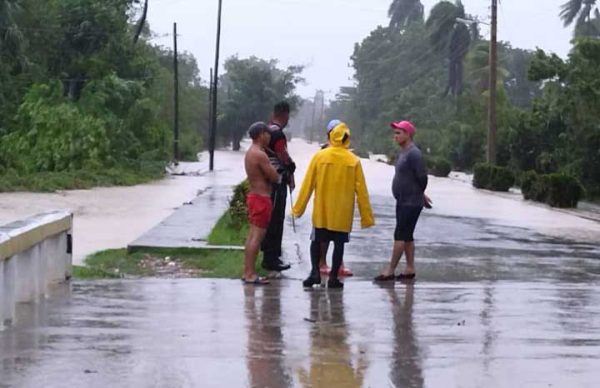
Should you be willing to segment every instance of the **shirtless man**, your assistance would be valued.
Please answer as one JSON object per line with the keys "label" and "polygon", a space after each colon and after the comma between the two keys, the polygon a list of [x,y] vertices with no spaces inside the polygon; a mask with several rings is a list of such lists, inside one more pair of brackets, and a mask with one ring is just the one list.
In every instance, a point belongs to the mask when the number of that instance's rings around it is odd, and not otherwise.
{"label": "shirtless man", "polygon": [[271,138],[270,130],[264,122],[258,122],[251,125],[248,131],[252,144],[245,156],[245,168],[249,185],[249,192],[247,196],[247,202],[250,228],[245,247],[245,256],[243,281],[247,284],[261,285],[270,283],[267,280],[258,276],[255,269],[257,256],[261,243],[265,236],[271,218],[272,208],[271,193],[272,183],[280,182],[281,178],[270,162],[265,150],[268,146]]}

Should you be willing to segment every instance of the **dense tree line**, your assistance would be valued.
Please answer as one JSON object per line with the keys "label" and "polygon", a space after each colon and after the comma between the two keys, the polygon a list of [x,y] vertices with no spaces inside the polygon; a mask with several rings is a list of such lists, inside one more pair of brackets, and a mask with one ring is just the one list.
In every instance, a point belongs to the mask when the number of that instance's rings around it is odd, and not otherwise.
{"label": "dense tree line", "polygon": [[[154,163],[158,171],[172,158],[173,76],[173,52],[149,43],[150,30],[144,21],[148,3],[137,0],[0,0],[0,174],[22,175],[48,172],[95,171],[116,167],[135,169],[145,162]],[[189,53],[180,54],[179,66],[182,158],[193,159],[202,146],[202,133],[207,131],[208,90],[202,85],[195,59]]]}
{"label": "dense tree line", "polygon": [[[149,4],[148,0],[0,0],[0,175],[2,179],[0,190],[76,187],[103,184],[138,182],[119,179],[126,171],[135,173],[151,167],[150,179],[160,175],[166,163],[173,159],[173,53],[170,49],[150,44],[151,30],[145,21]],[[236,150],[250,123],[259,120],[267,120],[274,103],[284,97],[295,103],[294,89],[300,78],[301,67],[278,68],[277,62],[255,58],[241,59],[234,57],[225,62],[225,72],[219,80],[218,132],[220,144],[233,144]],[[206,80],[201,80],[195,58],[188,53],[179,53],[179,97],[180,159],[195,160],[197,153],[203,149],[208,132],[209,93]],[[83,184],[72,182],[65,185],[62,175],[59,183],[44,185],[42,181],[54,179],[52,174],[65,174],[73,180],[88,180]],[[101,179],[86,179],[107,171],[113,171]],[[32,180],[42,184],[29,185]]]}
{"label": "dense tree line", "polygon": [[240,141],[245,135],[250,124],[257,121],[267,121],[270,117],[274,103],[285,98],[291,105],[293,109],[297,104],[300,98],[294,93],[297,84],[303,80],[300,75],[303,70],[301,66],[290,66],[284,69],[279,68],[276,60],[269,61],[254,57],[243,59],[234,56],[227,59],[224,64],[225,72],[220,80],[219,138],[222,145],[231,143],[234,150],[240,150]]}
{"label": "dense tree line", "polygon": [[[361,42],[356,44],[352,59],[355,72],[355,86],[343,88],[328,112],[328,117],[344,117],[353,129],[358,147],[375,152],[389,153],[394,149],[387,123],[403,117],[414,121],[419,129],[417,141],[430,158],[447,158],[455,169],[471,170],[476,163],[484,160],[487,130],[486,116],[489,67],[489,42],[481,35],[477,24],[460,2],[440,1],[425,18],[422,3],[417,0],[394,0],[390,7],[390,26],[376,28]],[[577,177],[586,187],[588,197],[600,196],[599,162],[600,136],[598,97],[600,34],[594,28],[600,20],[595,0],[566,2],[559,13],[567,25],[574,23],[574,47],[568,59],[563,60],[553,55],[514,48],[503,42],[499,42],[498,97],[498,164],[518,171],[535,170],[541,173],[564,172]]]}

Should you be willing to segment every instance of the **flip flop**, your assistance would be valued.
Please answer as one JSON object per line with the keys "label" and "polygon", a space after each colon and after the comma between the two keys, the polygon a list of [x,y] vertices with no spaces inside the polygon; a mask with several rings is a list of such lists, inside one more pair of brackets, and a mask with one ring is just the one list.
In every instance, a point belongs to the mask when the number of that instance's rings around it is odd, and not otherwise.
{"label": "flip flop", "polygon": [[381,274],[374,278],[374,281],[392,281],[396,278],[394,274],[389,275],[385,275]]}
{"label": "flip flop", "polygon": [[338,276],[347,277],[351,277],[354,275],[352,271],[348,268],[344,266],[341,266],[338,272]]}
{"label": "flip flop", "polygon": [[271,283],[266,279],[263,277],[257,277],[253,280],[251,281],[245,280],[247,279],[242,278],[243,283],[246,285],[266,285]]}
{"label": "flip flop", "polygon": [[398,280],[406,280],[413,279],[416,277],[416,273],[408,274],[401,273],[395,278]]}

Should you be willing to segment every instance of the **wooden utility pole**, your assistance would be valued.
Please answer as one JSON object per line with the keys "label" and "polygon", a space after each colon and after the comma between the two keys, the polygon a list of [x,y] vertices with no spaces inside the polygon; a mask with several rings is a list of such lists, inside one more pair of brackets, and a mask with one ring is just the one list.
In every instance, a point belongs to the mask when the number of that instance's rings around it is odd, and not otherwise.
{"label": "wooden utility pole", "polygon": [[309,135],[309,142],[311,143],[313,142],[314,134],[315,121],[316,105],[316,94],[314,98],[313,97],[312,110],[312,118]]}
{"label": "wooden utility pole", "polygon": [[322,93],[321,98],[321,106],[319,122],[319,130],[323,130],[321,129],[326,126],[326,123],[324,121],[324,93]]}
{"label": "wooden utility pole", "polygon": [[208,140],[207,145],[209,148],[209,153],[210,151],[210,142],[212,131],[212,105],[213,83],[213,70],[211,67],[210,72],[209,90],[208,99],[208,131],[206,139]]}
{"label": "wooden utility pole", "polygon": [[179,160],[179,94],[178,71],[178,59],[177,36],[177,23],[174,23],[173,28],[174,50],[173,60],[174,72],[174,127],[173,125],[174,133],[174,153],[173,155],[174,159],[176,165]]}
{"label": "wooden utility pole", "polygon": [[214,171],[214,155],[216,139],[217,119],[216,121],[217,113],[217,95],[219,59],[220,47],[221,24],[222,4],[222,0],[219,0],[218,5],[217,28],[214,73],[212,85],[212,98],[211,113],[212,117],[211,124],[211,131],[209,141],[209,154],[210,158],[209,163],[209,170]]}
{"label": "wooden utility pole", "polygon": [[489,91],[488,114],[487,162],[494,165],[496,162],[496,144],[497,126],[496,113],[497,81],[497,0],[492,0],[491,13],[492,11],[490,44],[489,57],[489,65],[490,69],[489,76]]}

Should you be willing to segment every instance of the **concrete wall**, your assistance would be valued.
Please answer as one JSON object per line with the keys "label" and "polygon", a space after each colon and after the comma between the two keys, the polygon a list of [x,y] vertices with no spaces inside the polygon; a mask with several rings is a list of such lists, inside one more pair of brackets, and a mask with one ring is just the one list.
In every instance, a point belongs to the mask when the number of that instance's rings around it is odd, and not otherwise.
{"label": "concrete wall", "polygon": [[47,295],[49,289],[52,285],[70,279],[72,262],[72,225],[73,215],[68,211],[61,210],[41,214],[0,227],[0,331],[6,325],[13,322],[15,315],[15,306],[19,303],[34,303]]}

